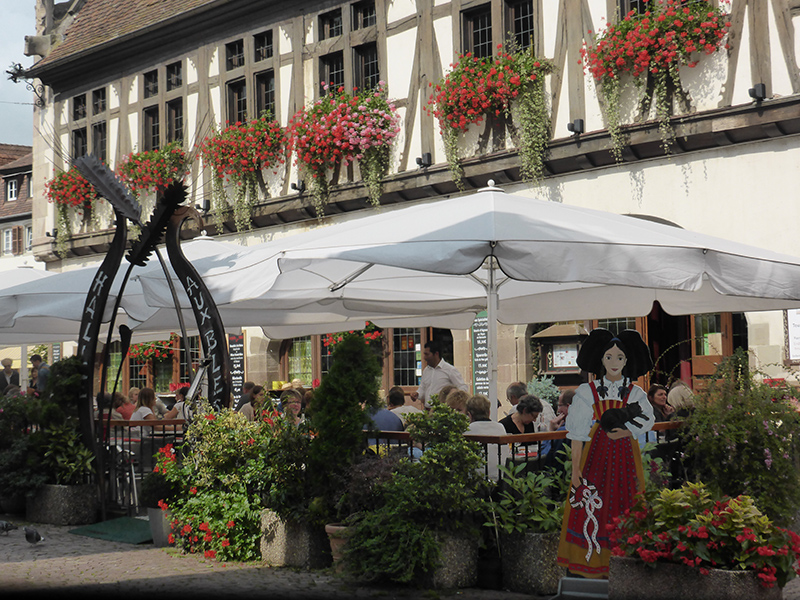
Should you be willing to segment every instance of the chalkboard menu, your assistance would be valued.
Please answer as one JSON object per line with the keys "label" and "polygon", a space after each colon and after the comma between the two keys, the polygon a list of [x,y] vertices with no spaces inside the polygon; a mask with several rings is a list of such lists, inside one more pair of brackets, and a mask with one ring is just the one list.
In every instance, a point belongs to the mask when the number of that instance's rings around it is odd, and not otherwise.
{"label": "chalkboard menu", "polygon": [[481,311],[476,317],[473,323],[472,330],[472,352],[473,374],[473,393],[488,396],[489,392],[488,331],[488,320],[486,311]]}
{"label": "chalkboard menu", "polygon": [[61,360],[61,343],[57,344],[53,344],[52,349],[52,357],[50,363],[51,365]]}
{"label": "chalkboard menu", "polygon": [[244,381],[244,334],[228,334],[229,352],[231,371],[231,382],[234,399],[232,406],[236,408],[241,397],[241,392]]}

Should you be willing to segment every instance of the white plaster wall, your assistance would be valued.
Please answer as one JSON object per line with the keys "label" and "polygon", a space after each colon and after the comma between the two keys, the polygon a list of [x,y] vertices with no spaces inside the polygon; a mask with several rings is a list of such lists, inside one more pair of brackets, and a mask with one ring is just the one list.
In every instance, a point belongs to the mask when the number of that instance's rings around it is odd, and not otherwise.
{"label": "white plaster wall", "polygon": [[452,18],[448,16],[443,18],[437,19],[433,21],[433,26],[436,38],[436,41],[442,65],[442,71],[445,73],[450,71],[450,64],[456,60],[456,56],[453,55],[453,27]]}
{"label": "white plaster wall", "polygon": [[199,82],[199,75],[197,67],[198,60],[196,55],[192,55],[187,57],[186,65],[186,75],[185,79],[187,85],[190,85]]}
{"label": "white plaster wall", "polygon": [[107,162],[110,169],[115,169],[116,163],[116,150],[119,146],[119,129],[120,125],[119,118],[115,117],[108,120],[107,145],[108,152],[107,153]]}
{"label": "white plaster wall", "polygon": [[734,90],[732,101],[733,105],[751,102],[749,91],[753,83],[759,83],[752,81],[749,56],[749,45],[750,35],[748,21],[750,17],[746,13],[740,42],[741,47],[738,60],[736,67]]}
{"label": "white plaster wall", "polygon": [[304,105],[308,105],[313,102],[315,95],[315,90],[317,83],[314,76],[314,60],[305,60],[303,64],[304,86],[303,93]]}
{"label": "white plaster wall", "polygon": [[195,92],[187,94],[186,99],[186,110],[189,118],[185,119],[185,130],[184,135],[187,140],[201,141],[198,139],[197,122],[196,116],[198,111],[199,93]]}
{"label": "white plaster wall", "polygon": [[409,90],[414,70],[414,50],[416,46],[418,33],[416,27],[395,35],[387,36],[387,57],[392,58],[388,62],[388,67],[385,79],[387,83],[387,92],[390,98],[406,98],[409,94]]}
{"label": "white plaster wall", "polygon": [[129,136],[132,152],[136,152],[140,150],[139,145],[139,116],[136,112],[128,114],[128,120]]}
{"label": "white plaster wall", "polygon": [[278,26],[277,45],[277,55],[280,56],[284,54],[291,53],[293,49],[292,45],[291,36],[292,29],[290,24]]}
{"label": "white plaster wall", "polygon": [[289,110],[291,98],[291,92],[293,72],[293,66],[290,64],[280,67],[278,72],[279,84],[279,91],[280,95],[279,106],[275,108],[282,126],[287,126],[290,117]]}
{"label": "white plaster wall", "polygon": [[220,74],[219,67],[219,47],[215,47],[212,52],[208,67],[208,77],[215,77]]}
{"label": "white plaster wall", "polygon": [[116,81],[109,84],[108,104],[108,108],[111,110],[117,109],[120,107],[121,81]]}
{"label": "white plaster wall", "polygon": [[222,118],[221,105],[221,93],[219,85],[214,85],[209,87],[208,94],[209,92],[209,104],[211,112],[211,121],[221,127],[225,120]]}
{"label": "white plaster wall", "polygon": [[139,76],[133,76],[130,81],[130,86],[128,92],[128,97],[127,104],[133,104],[137,102],[139,98],[139,94],[138,90],[139,86]]}
{"label": "white plaster wall", "polygon": [[[417,14],[416,2],[413,0],[397,0],[388,3],[387,12],[387,19],[389,24],[399,20]],[[436,0],[435,4],[437,5],[449,2],[449,0]]]}
{"label": "white plaster wall", "polygon": [[777,28],[773,3],[767,3],[768,9],[769,38],[770,42],[771,71],[773,95],[777,95],[784,96],[792,94],[792,89],[789,74],[786,68]]}

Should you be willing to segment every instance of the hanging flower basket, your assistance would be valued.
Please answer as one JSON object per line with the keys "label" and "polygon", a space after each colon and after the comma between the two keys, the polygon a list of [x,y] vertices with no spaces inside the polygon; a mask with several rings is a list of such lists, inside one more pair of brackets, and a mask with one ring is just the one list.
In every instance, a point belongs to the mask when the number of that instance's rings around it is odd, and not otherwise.
{"label": "hanging flower basket", "polygon": [[134,196],[138,197],[141,192],[157,192],[162,191],[174,181],[179,181],[183,179],[187,171],[186,155],[180,141],[174,141],[158,150],[147,151],[130,154],[124,158],[117,170],[117,174],[128,187]]}
{"label": "hanging flower basket", "polygon": [[289,125],[289,142],[302,178],[311,191],[318,216],[322,216],[329,194],[328,171],[340,165],[347,165],[358,159],[363,182],[367,189],[370,202],[377,207],[382,193],[382,182],[389,170],[392,143],[399,132],[399,119],[394,104],[387,99],[385,87],[382,81],[376,89],[350,93],[341,88],[333,91],[326,86],[326,95],[311,105],[300,110],[292,118]]}
{"label": "hanging flower basket", "polygon": [[382,350],[383,340],[383,330],[370,321],[366,321],[364,330],[353,330],[331,334],[326,334],[322,339],[323,346],[327,348],[331,354],[336,346],[346,338],[344,337],[355,336],[363,338],[366,344],[372,348]]}
{"label": "hanging flower basket", "polygon": [[46,193],[48,200],[56,205],[56,251],[62,258],[67,256],[67,238],[71,235],[70,218],[71,209],[77,210],[81,219],[87,214],[91,214],[98,195],[95,189],[74,166],[67,171],[60,172],[46,184]]}
{"label": "hanging flower basket", "polygon": [[585,67],[599,85],[604,98],[607,124],[612,141],[612,151],[617,161],[621,161],[622,151],[625,142],[620,130],[619,102],[623,75],[629,74],[638,88],[646,88],[643,106],[654,101],[664,150],[668,154],[675,137],[669,122],[672,108],[667,89],[672,86],[677,94],[683,94],[679,73],[681,67],[695,67],[702,56],[711,54],[722,48],[730,48],[724,39],[731,24],[723,7],[729,4],[728,0],[721,0],[719,7],[715,7],[710,0],[697,0],[687,3],[677,0],[654,0],[652,9],[640,14],[631,10],[618,24],[611,24],[595,35],[593,43],[582,50]]}
{"label": "hanging flower basket", "polygon": [[[238,232],[251,229],[252,208],[258,198],[259,180],[262,169],[276,169],[285,162],[287,143],[286,131],[266,112],[258,119],[248,123],[236,123],[206,138],[199,147],[204,164],[210,167],[213,181],[213,209],[217,219],[217,225],[220,230],[229,206],[232,205],[235,224]],[[235,188],[234,197],[229,201],[225,188],[226,183],[234,184]]]}
{"label": "hanging flower basket", "polygon": [[549,116],[544,87],[544,76],[553,72],[553,64],[545,59],[540,59],[525,51],[506,54],[499,45],[496,57],[477,58],[470,53],[460,56],[458,62],[451,64],[452,70],[434,87],[428,108],[438,120],[448,162],[454,180],[463,190],[460,144],[460,135],[466,132],[471,125],[480,123],[488,117],[518,118],[519,124],[519,143],[520,169],[524,180],[536,182],[542,178],[544,153],[550,138]]}
{"label": "hanging flower basket", "polygon": [[139,343],[140,344],[132,344],[129,349],[128,354],[131,358],[140,362],[146,362],[151,359],[156,362],[164,362],[171,361],[175,354],[175,348],[174,343],[178,338],[177,333],[171,333],[169,340]]}

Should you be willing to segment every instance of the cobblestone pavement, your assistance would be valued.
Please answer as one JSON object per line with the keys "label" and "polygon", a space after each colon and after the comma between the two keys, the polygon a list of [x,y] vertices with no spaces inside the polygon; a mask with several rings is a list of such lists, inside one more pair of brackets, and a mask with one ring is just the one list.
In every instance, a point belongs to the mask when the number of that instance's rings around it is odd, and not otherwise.
{"label": "cobblestone pavement", "polygon": [[[470,589],[447,591],[412,590],[407,588],[354,586],[328,573],[271,568],[251,563],[223,563],[204,559],[194,555],[182,555],[172,549],[155,548],[152,544],[135,545],[101,540],[67,533],[72,527],[33,524],[46,540],[35,545],[26,542],[22,527],[26,522],[13,516],[0,516],[0,520],[9,520],[21,528],[0,536],[0,598],[7,599],[30,597],[56,598],[76,594],[84,598],[102,597],[116,599],[150,597],[154,600],[167,597],[194,598],[260,598],[306,600],[369,598],[391,599],[518,600],[543,600],[547,597],[490,590]],[[800,600],[800,577],[787,584],[783,594],[784,600]]]}
{"label": "cobblestone pavement", "polygon": [[398,599],[427,598],[448,598],[470,600],[518,600],[536,598],[525,594],[474,589],[451,591],[429,591],[390,587],[366,587],[350,585],[326,572],[310,572],[281,568],[272,568],[250,563],[222,563],[192,555],[182,555],[172,549],[155,548],[152,544],[136,545],[106,541],[67,533],[72,527],[33,524],[46,540],[34,545],[27,543],[22,527],[27,522],[12,516],[0,516],[0,520],[8,520],[21,527],[7,534],[0,534],[0,598],[40,597],[53,598],[76,594],[85,598],[101,597],[110,599],[150,597],[154,600],[167,597],[184,598],[258,598],[312,600],[365,598]]}

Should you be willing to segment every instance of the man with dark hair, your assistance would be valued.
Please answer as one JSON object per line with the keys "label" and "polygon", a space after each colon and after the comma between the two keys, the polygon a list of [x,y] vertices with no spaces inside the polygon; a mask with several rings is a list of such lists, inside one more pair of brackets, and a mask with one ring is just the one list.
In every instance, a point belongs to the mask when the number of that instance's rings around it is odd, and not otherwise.
{"label": "man with dark hair", "polygon": [[406,415],[410,413],[420,413],[424,411],[410,404],[406,405],[405,400],[405,392],[401,387],[396,386],[391,388],[387,396],[387,407],[391,412],[400,417],[403,422],[404,427],[405,424]]}
{"label": "man with dark hair", "polygon": [[30,361],[32,366],[37,369],[36,391],[40,392],[44,392],[49,374],[49,366],[43,361],[41,356],[37,354],[31,355]]}
{"label": "man with dark hair", "polygon": [[255,387],[255,383],[251,381],[248,381],[243,384],[242,389],[242,395],[240,399],[235,408],[236,412],[240,410],[242,406],[250,403],[253,397],[252,391]]}
{"label": "man with dark hair", "polygon": [[432,395],[438,394],[445,385],[450,384],[461,390],[467,391],[468,387],[458,370],[441,357],[442,349],[440,343],[434,340],[430,340],[425,345],[423,351],[423,358],[426,363],[426,367],[423,371],[420,385],[417,391],[410,394],[412,401],[421,400],[425,406],[428,406]]}
{"label": "man with dark hair", "polygon": [[511,407],[507,414],[511,414],[516,411],[516,407],[520,399],[527,394],[527,388],[520,382],[514,382],[507,387],[506,392],[506,397],[511,405]]}

